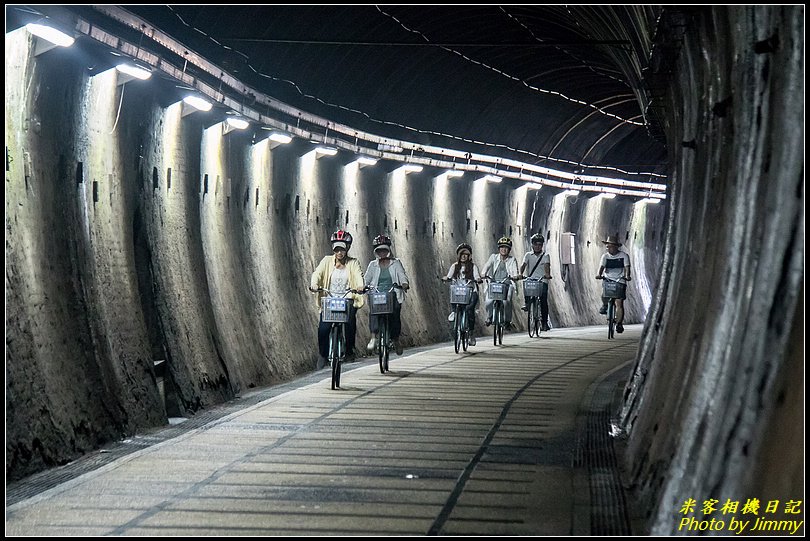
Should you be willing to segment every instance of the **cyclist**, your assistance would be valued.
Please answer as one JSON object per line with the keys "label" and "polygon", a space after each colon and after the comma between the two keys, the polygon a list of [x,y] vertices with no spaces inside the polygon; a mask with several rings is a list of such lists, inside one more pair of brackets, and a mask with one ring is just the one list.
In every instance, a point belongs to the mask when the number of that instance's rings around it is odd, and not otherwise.
{"label": "cyclist", "polygon": [[[519,279],[519,273],[516,259],[510,255],[512,247],[512,242],[509,237],[504,236],[497,240],[498,252],[491,255],[484,267],[483,272],[483,276],[490,276],[496,281],[501,281],[508,278],[507,282],[509,289],[504,303],[505,323],[506,327],[511,326],[512,312],[512,297],[514,293],[514,285],[511,281]],[[486,325],[490,327],[493,316],[492,311],[494,300],[489,298],[489,293],[487,290],[487,298],[485,302],[487,313]]]}
{"label": "cyclist", "polygon": [[[364,288],[362,271],[358,260],[347,255],[353,240],[351,233],[339,229],[331,235],[330,240],[332,247],[333,255],[324,256],[311,276],[309,291],[317,292],[319,287],[328,290],[335,295],[340,295],[348,289],[360,290]],[[355,346],[356,328],[356,310],[362,307],[365,302],[365,295],[350,292],[349,297],[353,299],[346,328],[346,351],[347,357],[353,355]],[[329,335],[332,324],[327,322],[323,322],[321,313],[318,330],[319,357],[317,365],[317,370],[323,368],[327,362]],[[327,295],[322,291],[315,302],[320,310],[322,297]]]}
{"label": "cyclist", "polygon": [[[366,287],[374,287],[383,292],[389,291],[393,284],[399,284],[403,289],[396,289],[396,299],[393,313],[389,315],[390,331],[397,355],[402,355],[403,351],[399,338],[401,331],[401,306],[404,301],[405,293],[409,288],[409,279],[401,261],[393,256],[391,250],[392,240],[386,235],[380,234],[373,239],[373,247],[375,258],[369,263],[364,279]],[[367,347],[370,354],[377,347],[380,316],[369,314],[369,325],[372,337]]]}
{"label": "cyclist", "polygon": [[[629,254],[618,249],[623,245],[618,240],[618,236],[609,236],[602,242],[605,246],[607,251],[601,257],[599,270],[596,278],[601,280],[604,275],[613,280],[617,280],[623,278],[630,281],[630,261]],[[624,315],[623,302],[626,297],[626,291],[625,296],[616,299],[616,333],[622,333],[624,329],[622,324]],[[602,297],[602,306],[599,311],[600,314],[607,314],[607,299]]]}
{"label": "cyclist", "polygon": [[[477,267],[472,260],[472,247],[466,243],[460,243],[456,249],[458,260],[451,265],[445,278],[442,278],[443,281],[460,280],[469,280],[477,284],[482,282],[481,275]],[[477,306],[479,297],[476,285],[473,289],[470,302],[467,306],[467,320],[470,331],[469,338],[469,345],[473,346],[477,343],[473,334],[475,323],[475,310]],[[447,319],[452,322],[455,318],[455,312],[451,312]]]}
{"label": "cyclist", "polygon": [[[539,299],[541,314],[541,323],[543,331],[548,331],[548,280],[551,278],[550,273],[550,255],[544,251],[544,237],[538,233],[531,236],[531,243],[532,251],[524,254],[523,261],[520,270],[521,278],[531,278],[538,279],[546,285],[542,287]],[[524,295],[524,305],[521,310],[525,311],[528,310],[528,300]],[[523,274],[528,267],[530,270],[528,275]]]}

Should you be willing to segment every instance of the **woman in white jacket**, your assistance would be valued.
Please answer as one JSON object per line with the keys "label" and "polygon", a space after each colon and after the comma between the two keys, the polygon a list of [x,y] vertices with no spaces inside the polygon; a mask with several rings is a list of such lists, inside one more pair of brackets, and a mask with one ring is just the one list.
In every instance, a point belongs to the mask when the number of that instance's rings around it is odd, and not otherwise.
{"label": "woman in white jacket", "polygon": [[[483,269],[483,275],[491,278],[497,281],[508,279],[509,291],[504,302],[504,312],[507,326],[511,325],[512,315],[512,300],[515,289],[513,282],[519,280],[519,274],[517,261],[514,257],[510,255],[512,247],[512,242],[509,237],[503,236],[498,241],[498,253],[492,254]],[[487,297],[485,303],[487,314],[486,326],[491,325],[493,316],[492,309],[494,301],[489,296],[489,292],[487,289]]]}
{"label": "woman in white jacket", "polygon": [[[378,235],[373,241],[375,259],[369,263],[364,279],[366,287],[371,287],[383,292],[389,291],[394,283],[402,287],[394,290],[396,294],[393,313],[389,315],[390,330],[396,353],[400,355],[404,352],[399,339],[401,332],[401,306],[404,301],[406,293],[409,288],[409,279],[402,263],[399,259],[393,257],[391,251],[391,239],[386,235]],[[369,352],[373,352],[378,342],[379,316],[369,314],[369,326],[372,333],[372,337],[367,347]]]}

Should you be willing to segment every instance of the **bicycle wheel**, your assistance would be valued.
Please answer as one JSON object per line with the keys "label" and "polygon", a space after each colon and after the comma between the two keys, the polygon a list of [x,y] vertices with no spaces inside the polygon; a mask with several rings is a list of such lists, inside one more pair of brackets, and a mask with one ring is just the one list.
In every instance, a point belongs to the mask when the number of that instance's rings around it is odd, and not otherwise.
{"label": "bicycle wheel", "polygon": [[540,305],[539,300],[535,298],[533,303],[534,321],[534,333],[535,337],[539,337],[542,329],[541,320]]}
{"label": "bicycle wheel", "polygon": [[536,315],[534,310],[535,302],[532,297],[528,302],[527,309],[527,328],[529,337],[537,336],[537,330],[535,327]]}
{"label": "bicycle wheel", "polygon": [[340,334],[339,325],[333,324],[330,331],[329,342],[329,359],[331,367],[332,376],[331,383],[331,389],[334,390],[339,387],[339,382],[340,346]]}
{"label": "bicycle wheel", "polygon": [[454,341],[455,351],[458,355],[460,349],[463,330],[462,323],[462,318],[463,308],[459,308],[458,305],[455,309],[455,315],[453,331],[454,337]]}
{"label": "bicycle wheel", "polygon": [[615,314],[615,302],[612,298],[608,302],[607,318],[608,322],[608,339],[614,339]]}
{"label": "bicycle wheel", "polygon": [[494,345],[502,344],[503,328],[503,305],[502,301],[495,301],[495,305],[493,309],[493,322],[494,326],[493,337]]}
{"label": "bicycle wheel", "polygon": [[386,315],[380,325],[379,334],[379,364],[381,373],[383,374],[388,371],[389,347],[389,329],[388,318]]}

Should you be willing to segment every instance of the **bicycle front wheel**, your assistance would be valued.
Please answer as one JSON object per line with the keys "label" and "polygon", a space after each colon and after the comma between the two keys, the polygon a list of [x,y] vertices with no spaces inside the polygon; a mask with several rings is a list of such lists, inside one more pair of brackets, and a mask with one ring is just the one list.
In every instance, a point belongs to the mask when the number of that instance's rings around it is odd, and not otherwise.
{"label": "bicycle front wheel", "polygon": [[537,336],[537,329],[535,328],[536,316],[534,308],[535,306],[535,300],[530,300],[527,306],[527,328],[529,337],[533,337]]}
{"label": "bicycle front wheel", "polygon": [[615,315],[615,302],[612,298],[608,303],[607,317],[608,321],[608,339],[614,339]]}
{"label": "bicycle front wheel", "polygon": [[330,357],[332,372],[332,381],[331,386],[332,390],[338,389],[340,384],[340,376],[343,357],[345,353],[345,343],[342,330],[342,325],[333,325],[330,335]]}
{"label": "bicycle front wheel", "polygon": [[454,346],[456,354],[459,354],[462,339],[463,329],[463,315],[464,309],[456,307],[455,311],[454,328]]}
{"label": "bicycle front wheel", "polygon": [[533,303],[534,323],[534,331],[535,337],[539,337],[542,329],[541,320],[540,305],[539,300],[535,299]]}
{"label": "bicycle front wheel", "polygon": [[378,348],[379,364],[380,370],[382,374],[388,371],[389,345],[389,332],[388,319],[386,315],[380,325],[379,334],[379,344]]}

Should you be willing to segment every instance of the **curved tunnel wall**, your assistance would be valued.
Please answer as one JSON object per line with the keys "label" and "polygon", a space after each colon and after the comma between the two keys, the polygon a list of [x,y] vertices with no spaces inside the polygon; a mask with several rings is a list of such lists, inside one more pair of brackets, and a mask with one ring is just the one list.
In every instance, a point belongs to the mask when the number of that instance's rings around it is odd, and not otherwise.
{"label": "curved tunnel wall", "polygon": [[625,466],[645,523],[655,535],[678,534],[682,505],[690,498],[697,502],[696,518],[711,519],[698,511],[707,500],[739,502],[740,508],[754,498],[765,508],[776,500],[778,509],[759,516],[768,521],[801,518],[784,512],[786,502],[804,500],[803,335],[804,177],[803,78],[803,7],[760,6],[697,10],[684,39],[682,52],[672,70],[666,129],[674,163],[667,239],[659,287],[654,296],[633,377],[627,388],[621,414],[623,427],[628,434]]}
{"label": "curved tunnel wall", "polygon": [[[605,234],[621,234],[637,268],[647,269],[631,286],[627,321],[642,322],[650,301],[637,283],[655,288],[662,250],[666,205],[640,206],[628,201],[554,195],[555,190],[531,190],[516,184],[441,178],[438,170],[406,175],[389,164],[360,168],[345,155],[316,159],[308,142],[300,141],[274,148],[243,133],[222,134],[221,124],[206,125],[203,113],[184,116],[180,104],[165,105],[149,83],[118,85],[113,71],[90,77],[68,50],[55,50],[34,58],[31,37],[21,30],[6,35],[7,58],[6,81],[6,122],[9,159],[6,188],[7,474],[11,480],[65,462],[104,443],[231,398],[251,388],[286,380],[315,367],[317,311],[306,286],[314,266],[329,249],[328,236],[337,226],[349,229],[356,239],[351,251],[367,267],[373,235],[388,232],[414,286],[404,305],[403,339],[406,347],[447,340],[447,290],[438,280],[455,259],[455,246],[464,241],[473,244],[475,261],[482,267],[500,235],[508,234],[515,240],[514,256],[521,258],[534,231],[549,235],[548,248],[552,255],[551,320],[555,326],[599,324],[599,285],[594,279]],[[576,232],[575,262],[564,275],[558,257],[562,232]],[[156,360],[165,360],[165,407],[158,390]],[[367,311],[359,313],[358,345],[368,338]],[[523,324],[516,306],[515,323]]]}

